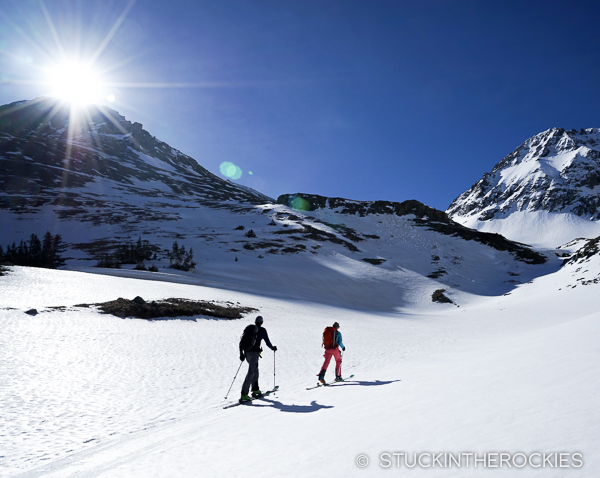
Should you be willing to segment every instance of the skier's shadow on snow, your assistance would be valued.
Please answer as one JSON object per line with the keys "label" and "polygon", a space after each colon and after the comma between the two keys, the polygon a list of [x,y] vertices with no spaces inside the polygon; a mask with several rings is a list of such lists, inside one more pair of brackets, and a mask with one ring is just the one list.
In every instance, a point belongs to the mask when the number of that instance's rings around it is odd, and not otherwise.
{"label": "skier's shadow on snow", "polygon": [[372,381],[359,381],[351,380],[353,381],[347,380],[349,381],[340,382],[330,385],[330,387],[334,387],[357,386],[376,386],[385,385],[401,381],[401,380],[382,381],[378,380]]}
{"label": "skier's shadow on snow", "polygon": [[323,405],[318,404],[316,401],[312,401],[310,405],[299,405],[291,404],[293,405],[284,404],[278,401],[270,399],[261,399],[260,402],[262,403],[267,402],[271,405],[266,405],[254,404],[251,406],[266,407],[270,407],[278,409],[283,412],[300,413],[310,413],[315,412],[322,409],[326,409],[333,408],[333,406]]}

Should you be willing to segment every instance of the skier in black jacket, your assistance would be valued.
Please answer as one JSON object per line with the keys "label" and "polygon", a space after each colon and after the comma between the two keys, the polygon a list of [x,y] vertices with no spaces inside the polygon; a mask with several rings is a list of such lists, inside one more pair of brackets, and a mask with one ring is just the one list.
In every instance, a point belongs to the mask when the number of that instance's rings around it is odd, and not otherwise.
{"label": "skier in black jacket", "polygon": [[255,321],[257,327],[256,338],[255,342],[249,350],[245,351],[240,347],[240,361],[246,360],[249,365],[248,371],[242,387],[240,402],[251,400],[251,398],[248,394],[252,385],[252,398],[263,396],[258,384],[259,374],[258,363],[261,351],[262,353],[261,343],[263,339],[269,348],[276,352],[277,347],[272,345],[269,339],[266,329],[262,327],[263,321],[263,316],[258,316]]}

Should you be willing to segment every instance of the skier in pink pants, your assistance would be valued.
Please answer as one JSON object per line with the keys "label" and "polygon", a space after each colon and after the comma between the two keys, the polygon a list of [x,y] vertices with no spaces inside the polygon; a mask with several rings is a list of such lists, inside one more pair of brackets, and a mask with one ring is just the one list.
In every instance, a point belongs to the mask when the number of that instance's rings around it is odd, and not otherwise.
{"label": "skier in pink pants", "polygon": [[325,349],[324,357],[325,359],[318,377],[319,382],[325,384],[325,374],[332,357],[334,357],[336,362],[336,368],[335,372],[336,376],[335,381],[342,381],[341,372],[341,365],[342,361],[341,357],[340,348],[345,352],[345,347],[342,341],[342,335],[339,331],[340,324],[336,322],[330,327],[326,327],[323,334],[323,345]]}

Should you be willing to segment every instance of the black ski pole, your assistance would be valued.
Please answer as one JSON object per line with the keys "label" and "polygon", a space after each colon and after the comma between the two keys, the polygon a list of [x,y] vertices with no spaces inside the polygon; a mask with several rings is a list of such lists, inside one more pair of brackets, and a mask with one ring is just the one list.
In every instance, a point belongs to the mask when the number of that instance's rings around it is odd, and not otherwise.
{"label": "black ski pole", "polygon": [[227,399],[234,382],[235,382],[235,378],[236,379],[240,369],[243,363],[243,361],[241,361],[237,371],[230,387],[230,388],[227,393],[225,397],[225,399]]}
{"label": "black ski pole", "polygon": [[274,351],[274,387],[272,388],[275,388],[276,384],[276,369],[275,364],[276,360],[275,359],[276,355],[276,351]]}

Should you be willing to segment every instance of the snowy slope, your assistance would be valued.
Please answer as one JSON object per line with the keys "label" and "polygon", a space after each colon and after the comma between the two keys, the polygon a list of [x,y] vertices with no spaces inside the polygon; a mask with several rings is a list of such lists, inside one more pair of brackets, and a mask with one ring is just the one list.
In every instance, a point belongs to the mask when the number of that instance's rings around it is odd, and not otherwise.
{"label": "snowy slope", "polygon": [[558,247],[578,238],[594,238],[600,236],[600,224],[596,221],[591,221],[570,213],[552,213],[545,211],[517,211],[504,218],[481,221],[474,216],[462,219],[454,218],[464,226],[484,232],[500,234],[510,239],[524,243],[540,249],[550,249]]}
{"label": "snowy slope", "polygon": [[[460,305],[469,297],[461,294],[501,295],[534,278],[557,270],[562,262],[554,255],[532,255],[533,264],[528,255],[520,257],[518,247],[511,251],[454,235],[440,233],[425,221],[421,223],[415,215],[374,214],[363,217],[335,212],[330,209],[310,211],[296,211],[282,205],[271,205],[267,216],[259,207],[256,212],[232,215],[221,212],[218,218],[210,215],[213,225],[201,238],[192,234],[182,235],[180,241],[194,247],[198,264],[195,270],[185,273],[164,269],[158,274],[128,270],[108,270],[76,265],[85,261],[72,261],[70,267],[80,271],[105,273],[123,277],[141,277],[159,280],[190,281],[218,287],[233,287],[237,290],[280,297],[319,301],[323,300],[322,290],[328,291],[325,303],[387,310],[431,307],[431,293],[441,288]],[[351,292],[358,287],[371,293],[358,297]],[[251,228],[256,234],[257,238],[248,238],[244,235]],[[163,268],[169,261],[151,261]],[[246,226],[244,230],[235,230],[238,225]],[[420,295],[410,292],[419,287]],[[364,260],[382,261],[378,265]]]}
{"label": "snowy slope", "polygon": [[[46,476],[246,476],[249,470],[259,470],[263,476],[300,476],[355,475],[390,472],[380,467],[382,452],[424,453],[562,452],[583,454],[584,468],[524,468],[524,476],[597,476],[600,423],[596,411],[600,383],[594,368],[600,358],[600,316],[597,312],[598,284],[574,286],[580,264],[568,264],[562,270],[520,286],[505,297],[473,297],[467,306],[438,305],[437,310],[427,309],[406,313],[327,306],[328,290],[322,290],[320,302],[280,299],[216,288],[58,271],[17,268],[0,279],[2,295],[0,356],[7,378],[3,383],[0,419],[8,444],[0,461],[4,475],[29,477]],[[177,297],[236,301],[259,309],[273,343],[277,345],[276,380],[282,389],[274,397],[243,407],[223,411],[224,398],[239,363],[236,350],[240,331],[255,315],[234,322],[207,319],[147,321],[117,318],[74,306],[63,312],[44,308],[140,295],[146,298]],[[304,390],[314,381],[321,362],[320,336],[322,328],[335,320],[340,321],[345,343],[344,374],[354,373],[357,380],[326,389]],[[470,468],[412,469],[436,476],[514,476],[515,469]],[[261,363],[261,387],[273,384],[273,354],[267,350]],[[600,276],[600,262],[596,254],[586,261],[586,275]],[[357,467],[354,461],[363,453],[372,460],[367,471]],[[350,293],[366,299],[372,293],[358,285]],[[239,376],[228,399],[236,399],[242,381]],[[41,313],[32,318],[22,312],[36,306]],[[417,285],[411,294],[423,294]]]}
{"label": "snowy slope", "polygon": [[600,130],[592,128],[578,131],[552,128],[529,139],[501,161],[479,181],[453,201],[447,211],[451,218],[468,227],[489,232],[497,232],[510,239],[543,247],[556,247],[578,237],[594,238],[600,235],[600,134]]}

